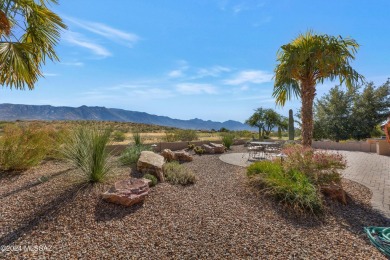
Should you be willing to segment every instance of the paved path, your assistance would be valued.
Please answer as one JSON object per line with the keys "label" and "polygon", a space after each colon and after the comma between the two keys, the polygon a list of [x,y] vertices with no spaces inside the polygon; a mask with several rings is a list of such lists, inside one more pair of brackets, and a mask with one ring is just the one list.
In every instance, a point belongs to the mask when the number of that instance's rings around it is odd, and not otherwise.
{"label": "paved path", "polygon": [[390,157],[388,156],[378,155],[374,153],[354,152],[338,151],[346,157],[348,167],[342,173],[343,177],[359,183],[369,188],[374,193],[371,202],[373,208],[381,211],[388,217],[390,217]]}
{"label": "paved path", "polygon": [[[343,177],[359,183],[369,188],[374,193],[371,202],[373,208],[381,211],[388,217],[390,218],[390,157],[386,156],[378,155],[374,153],[355,152],[345,151],[337,151],[345,156],[348,166],[342,173]],[[247,162],[248,154],[246,153],[229,153],[219,156],[221,160],[227,163],[244,167],[248,166],[251,162]]]}

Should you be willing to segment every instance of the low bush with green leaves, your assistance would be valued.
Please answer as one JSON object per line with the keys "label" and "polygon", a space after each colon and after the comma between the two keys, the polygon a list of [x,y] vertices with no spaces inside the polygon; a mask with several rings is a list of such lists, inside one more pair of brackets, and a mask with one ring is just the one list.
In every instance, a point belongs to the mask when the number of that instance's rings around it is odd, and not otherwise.
{"label": "low bush with green leaves", "polygon": [[86,181],[91,183],[103,181],[111,171],[111,166],[109,162],[111,155],[107,152],[106,148],[110,141],[111,130],[99,130],[99,128],[95,126],[85,127],[87,126],[82,126],[73,131],[63,149],[64,157],[70,161],[75,166],[81,170],[82,174]]}
{"label": "low bush with green leaves", "polygon": [[193,150],[194,150],[195,154],[200,155],[204,154],[205,150],[201,147],[200,146],[196,146]]}
{"label": "low bush with green leaves", "polygon": [[0,140],[0,170],[15,171],[25,170],[37,165],[43,160],[53,147],[51,142],[48,140],[50,132],[48,129],[31,126],[20,126],[11,124],[5,126],[3,130],[3,134]]}
{"label": "low bush with green leaves", "polygon": [[247,174],[253,178],[254,182],[258,184],[265,193],[272,196],[278,200],[284,203],[297,213],[311,212],[316,214],[322,211],[323,207],[321,194],[311,182],[309,178],[303,173],[297,170],[293,170],[285,171],[278,162],[263,161],[257,162],[248,167]]}
{"label": "low bush with green leaves", "polygon": [[164,175],[167,181],[173,184],[179,184],[184,186],[187,185],[194,184],[196,181],[196,177],[194,173],[189,169],[187,168],[175,161],[167,163],[163,166]]}
{"label": "low bush with green leaves", "polygon": [[234,134],[230,133],[227,133],[222,135],[222,144],[228,149],[230,149],[231,146],[234,142],[234,138],[235,138]]}
{"label": "low bush with green leaves", "polygon": [[153,175],[148,173],[143,176],[145,179],[151,180],[151,182],[150,186],[152,187],[156,185],[157,185],[158,181],[158,179]]}
{"label": "low bush with green leaves", "polygon": [[166,140],[167,142],[186,141],[191,141],[198,140],[197,132],[195,130],[185,129],[178,129],[180,130],[175,130],[167,132],[166,133]]}
{"label": "low bush with green leaves", "polygon": [[114,131],[112,135],[113,140],[117,142],[123,142],[126,138],[125,134],[123,133],[125,132],[119,131]]}
{"label": "low bush with green leaves", "polygon": [[142,151],[150,151],[152,150],[150,146],[142,145],[132,145],[128,147],[127,147],[122,153],[119,159],[119,160],[122,164],[123,165],[127,165],[131,166],[136,164],[140,156]]}

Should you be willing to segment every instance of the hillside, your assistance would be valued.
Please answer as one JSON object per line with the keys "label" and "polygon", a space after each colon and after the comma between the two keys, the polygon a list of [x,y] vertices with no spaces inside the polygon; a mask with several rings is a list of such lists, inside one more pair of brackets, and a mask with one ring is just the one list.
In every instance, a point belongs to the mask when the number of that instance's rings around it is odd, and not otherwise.
{"label": "hillside", "polygon": [[217,130],[223,127],[232,130],[253,130],[249,126],[237,121],[230,120],[223,122],[207,121],[195,118],[188,120],[173,119],[169,117],[149,114],[148,113],[111,108],[82,106],[80,107],[58,107],[47,105],[33,105],[11,104],[0,104],[0,120],[4,121],[27,120],[90,120],[107,121],[130,122],[148,124],[158,125],[188,129],[199,129],[208,130],[215,129]]}

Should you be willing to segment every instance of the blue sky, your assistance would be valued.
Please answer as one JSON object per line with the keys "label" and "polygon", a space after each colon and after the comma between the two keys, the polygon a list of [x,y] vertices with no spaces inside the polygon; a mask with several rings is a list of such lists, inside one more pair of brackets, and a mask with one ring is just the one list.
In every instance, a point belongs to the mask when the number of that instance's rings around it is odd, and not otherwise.
{"label": "blue sky", "polygon": [[[207,120],[223,121],[231,119],[243,122],[258,107],[272,108],[287,116],[290,108],[296,109],[300,107],[299,99],[288,102],[284,108],[276,107],[272,97],[273,73],[276,63],[276,53],[280,46],[289,42],[299,34],[311,29],[318,33],[353,37],[361,46],[352,65],[369,80],[380,86],[390,75],[390,1],[385,0],[371,1],[303,1],[282,0],[278,1],[256,0],[231,1],[227,0],[166,0],[162,1],[140,0],[60,0],[60,5],[51,8],[64,19],[70,30],[63,32],[61,41],[56,49],[61,61],[54,63],[49,62],[44,67],[45,78],[40,79],[33,91],[10,90],[3,87],[0,103],[33,104],[47,104],[57,106],[101,106],[139,111],[182,119],[200,118]],[[317,98],[337,83],[328,82],[317,87]]]}

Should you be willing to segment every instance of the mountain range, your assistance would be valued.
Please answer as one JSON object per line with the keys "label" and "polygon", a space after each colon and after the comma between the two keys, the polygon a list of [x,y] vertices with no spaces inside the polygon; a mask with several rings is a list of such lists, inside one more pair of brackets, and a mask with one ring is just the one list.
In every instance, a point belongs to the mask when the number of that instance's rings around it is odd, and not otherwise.
{"label": "mountain range", "polygon": [[254,130],[249,126],[237,121],[230,120],[223,122],[217,122],[209,120],[205,121],[197,118],[188,120],[173,119],[169,117],[154,115],[142,112],[124,110],[120,109],[92,106],[69,107],[63,106],[57,107],[49,105],[35,105],[13,104],[0,104],[0,120],[3,121],[28,120],[85,120],[108,121],[129,122],[150,124],[188,129],[209,130],[213,129],[218,130],[223,127],[230,130]]}

